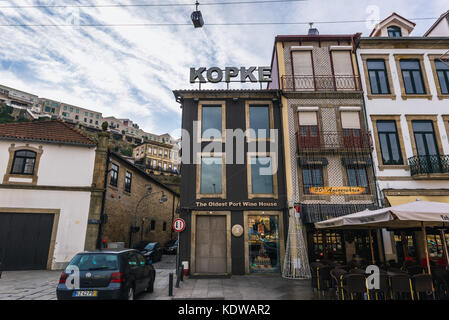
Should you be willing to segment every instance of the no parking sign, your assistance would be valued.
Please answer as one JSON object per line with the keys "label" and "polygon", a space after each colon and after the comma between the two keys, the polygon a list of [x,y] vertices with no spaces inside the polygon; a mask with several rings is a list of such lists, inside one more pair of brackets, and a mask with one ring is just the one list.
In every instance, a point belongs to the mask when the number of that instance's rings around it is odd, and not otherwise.
{"label": "no parking sign", "polygon": [[179,218],[173,222],[173,229],[177,232],[181,232],[185,229],[186,225],[185,221],[183,219]]}

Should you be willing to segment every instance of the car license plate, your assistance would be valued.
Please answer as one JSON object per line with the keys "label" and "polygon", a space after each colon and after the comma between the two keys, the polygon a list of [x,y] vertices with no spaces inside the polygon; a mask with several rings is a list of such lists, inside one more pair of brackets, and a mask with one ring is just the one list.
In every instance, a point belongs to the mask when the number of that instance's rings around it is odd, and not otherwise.
{"label": "car license plate", "polygon": [[73,297],[97,297],[98,295],[98,291],[74,291],[73,293]]}

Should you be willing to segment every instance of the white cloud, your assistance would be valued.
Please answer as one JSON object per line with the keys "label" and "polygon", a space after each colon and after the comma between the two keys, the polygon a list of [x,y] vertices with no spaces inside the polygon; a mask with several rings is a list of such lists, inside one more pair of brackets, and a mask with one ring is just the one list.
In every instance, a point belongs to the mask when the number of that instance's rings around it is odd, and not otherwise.
{"label": "white cloud", "polygon": [[[269,65],[275,34],[303,34],[307,32],[308,25],[258,26],[206,26],[202,29],[194,29],[191,25],[167,27],[110,27],[106,28],[82,27],[37,27],[31,28],[1,27],[0,40],[0,83],[53,99],[97,110],[107,116],[111,115],[133,119],[143,129],[156,133],[170,132],[180,126],[180,109],[170,90],[197,87],[188,83],[189,67]],[[358,20],[367,18],[366,7],[370,5],[378,5],[382,19],[394,11],[407,18],[437,16],[447,9],[447,0],[420,1],[396,0],[361,1],[353,0],[311,0],[304,2],[250,5],[200,6],[206,23],[245,22],[284,22],[288,21],[313,22],[336,20]],[[82,8],[79,16],[82,23],[95,22],[106,24],[149,23],[189,23],[192,7]],[[1,9],[0,14],[0,23],[48,24],[72,22],[74,9],[54,8],[49,10],[39,9]],[[321,34],[350,33],[362,32],[365,36],[370,32],[363,23],[341,24],[316,24]],[[432,24],[432,20],[417,21],[415,35],[421,35]],[[35,0],[21,1],[0,1],[0,5],[15,4],[37,4]],[[179,0],[169,0],[162,3],[179,3]],[[129,0],[124,0],[119,3],[133,3]]]}

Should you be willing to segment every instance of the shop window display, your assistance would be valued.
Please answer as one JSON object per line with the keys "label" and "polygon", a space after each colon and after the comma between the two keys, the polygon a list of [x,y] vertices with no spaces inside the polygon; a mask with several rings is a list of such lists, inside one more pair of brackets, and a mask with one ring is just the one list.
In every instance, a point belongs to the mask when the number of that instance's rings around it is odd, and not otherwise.
{"label": "shop window display", "polygon": [[248,237],[249,255],[250,273],[280,273],[280,246],[279,223],[279,216],[248,216]]}

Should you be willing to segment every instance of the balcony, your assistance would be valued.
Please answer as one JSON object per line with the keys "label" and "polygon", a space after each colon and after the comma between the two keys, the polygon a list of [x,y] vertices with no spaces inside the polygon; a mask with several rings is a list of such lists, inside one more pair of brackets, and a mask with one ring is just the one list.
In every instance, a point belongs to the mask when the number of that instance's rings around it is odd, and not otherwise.
{"label": "balcony", "polygon": [[297,145],[297,149],[298,153],[311,152],[322,152],[339,151],[344,152],[363,151],[370,152],[373,150],[373,146],[370,132],[348,129],[349,130],[327,132],[325,131],[318,131],[316,135],[304,135],[299,132],[296,133]]}
{"label": "balcony", "polygon": [[449,179],[449,155],[428,155],[426,156],[415,156],[408,159],[409,164],[410,166],[411,176],[416,179]]}
{"label": "balcony", "polygon": [[314,92],[337,91],[362,91],[361,86],[360,77],[351,75],[345,76],[320,76],[297,75],[293,76],[283,76],[281,80],[282,90],[287,91],[307,91]]}

